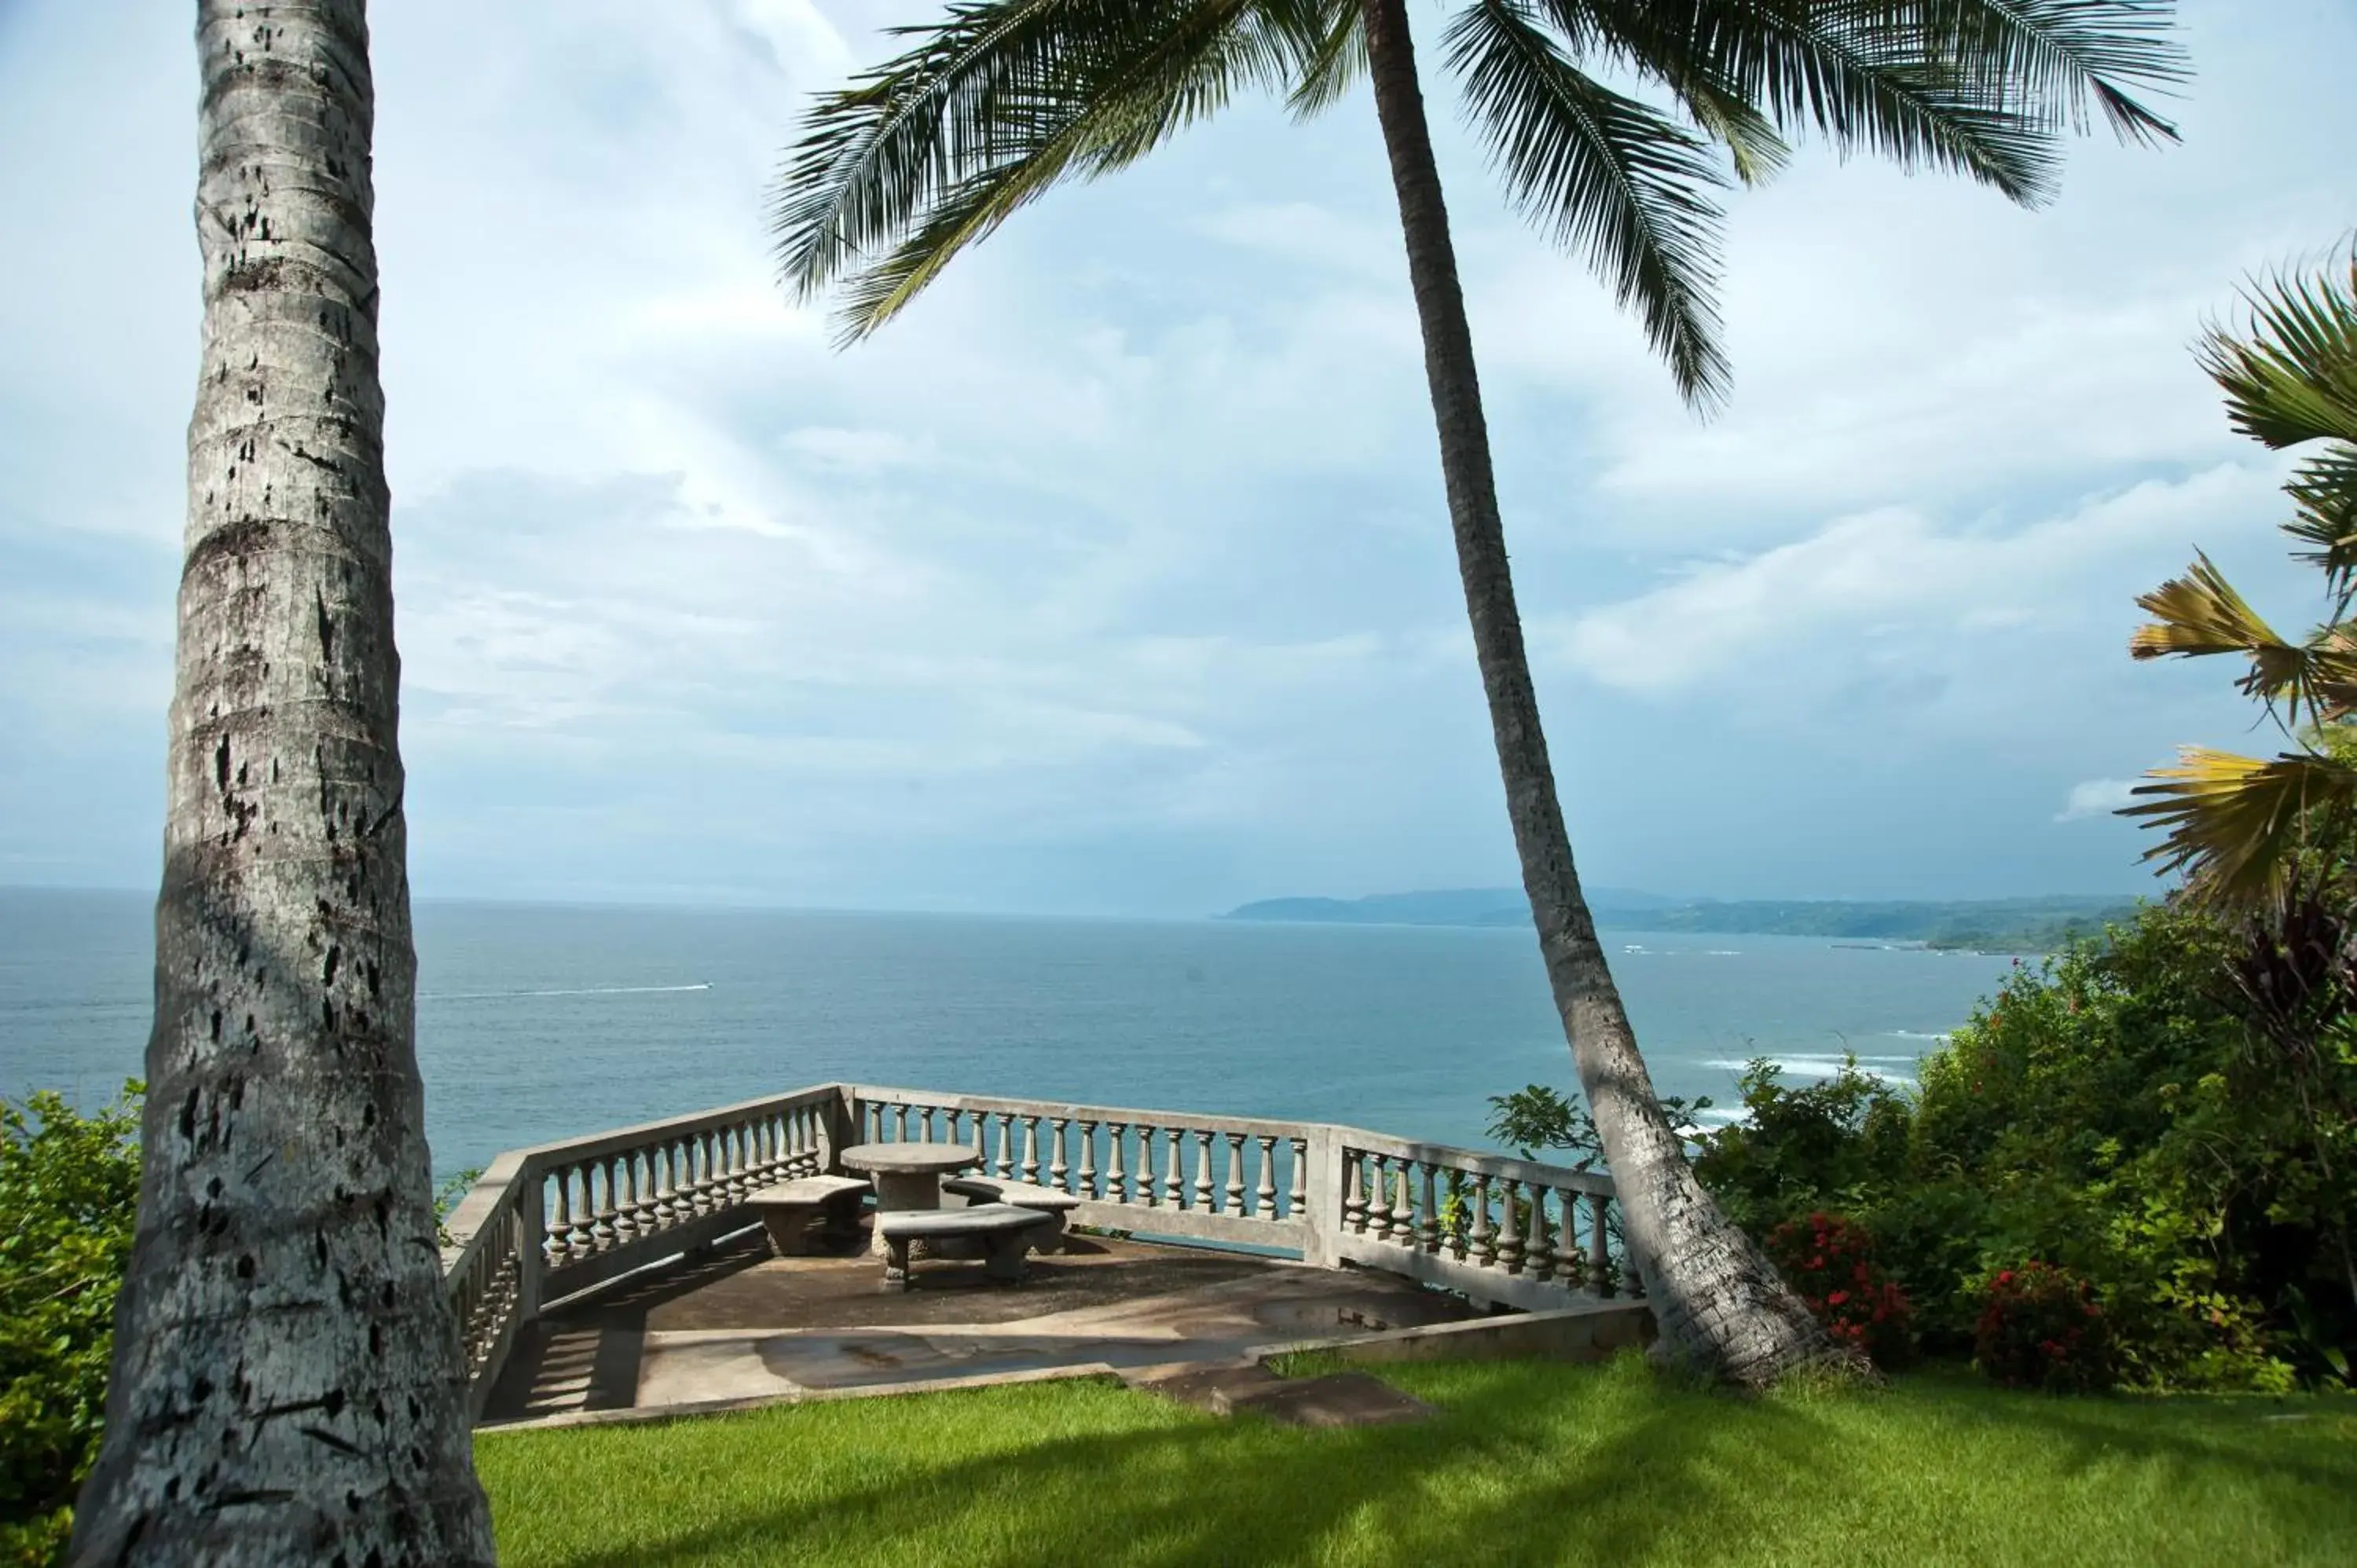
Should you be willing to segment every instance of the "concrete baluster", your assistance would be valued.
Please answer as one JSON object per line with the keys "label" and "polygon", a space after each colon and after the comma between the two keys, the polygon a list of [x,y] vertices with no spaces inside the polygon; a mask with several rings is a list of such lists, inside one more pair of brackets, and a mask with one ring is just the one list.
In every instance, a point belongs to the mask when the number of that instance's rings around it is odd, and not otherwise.
{"label": "concrete baluster", "polygon": [[[1213,1211],[1213,1132],[1198,1129],[1194,1134],[1197,1146],[1195,1155],[1196,1169],[1191,1189],[1191,1208],[1198,1212]],[[1174,1176],[1178,1163],[1174,1151]],[[1174,1203],[1177,1196],[1174,1189]]]}
{"label": "concrete baluster", "polygon": [[573,1219],[569,1194],[571,1167],[558,1166],[550,1174],[555,1188],[554,1215],[549,1236],[549,1265],[552,1270],[565,1265],[574,1256]]}
{"label": "concrete baluster", "polygon": [[1094,1200],[1101,1196],[1097,1187],[1097,1174],[1094,1164],[1094,1155],[1098,1122],[1084,1118],[1079,1122],[1079,1142],[1080,1164],[1077,1178],[1077,1195],[1085,1199]]}
{"label": "concrete baluster", "polygon": [[1367,1228],[1367,1203],[1363,1187],[1365,1155],[1346,1148],[1343,1155],[1343,1194],[1342,1220],[1344,1229],[1353,1233],[1363,1234]]}
{"label": "concrete baluster", "polygon": [[1155,1142],[1158,1129],[1152,1124],[1138,1124],[1136,1160],[1134,1171],[1133,1190],[1135,1201],[1147,1207],[1158,1207],[1159,1190],[1157,1170]]}
{"label": "concrete baluster", "polygon": [[609,1250],[617,1240],[615,1163],[610,1155],[594,1165],[601,1174],[599,1198],[592,1229],[594,1249],[600,1252]]}
{"label": "concrete baluster", "polygon": [[1107,1155],[1108,1161],[1107,1189],[1111,1201],[1117,1204],[1127,1203],[1128,1196],[1124,1144],[1128,1123],[1110,1121],[1107,1124]]}
{"label": "concrete baluster", "polygon": [[1509,1274],[1520,1274],[1524,1248],[1522,1232],[1527,1221],[1519,1210],[1521,1182],[1509,1177],[1503,1184],[1503,1201],[1497,1241],[1498,1265]]}
{"label": "concrete baluster", "polygon": [[1287,1140],[1290,1155],[1290,1175],[1286,1218],[1297,1220],[1305,1219],[1308,1214],[1306,1189],[1308,1177],[1308,1140],[1305,1137],[1295,1137]]}
{"label": "concrete baluster", "polygon": [[1577,1288],[1581,1283],[1582,1262],[1576,1233],[1576,1213],[1579,1200],[1577,1193],[1569,1189],[1556,1189],[1558,1220],[1555,1246],[1556,1282],[1568,1289]]}
{"label": "concrete baluster", "polygon": [[1036,1115],[1026,1115],[1022,1122],[1023,1132],[1022,1144],[1021,1178],[1026,1184],[1038,1185],[1040,1169],[1038,1143],[1039,1118]]}
{"label": "concrete baluster", "polygon": [[1589,1194],[1589,1219],[1587,1289],[1599,1295],[1612,1295],[1608,1221],[1609,1196],[1601,1191]]}
{"label": "concrete baluster", "polygon": [[1244,1170],[1248,1156],[1245,1150],[1245,1134],[1232,1132],[1227,1134],[1227,1172],[1222,1203],[1218,1212],[1242,1217],[1247,1214],[1245,1207]]}
{"label": "concrete baluster", "polygon": [[1276,1218],[1276,1202],[1275,1136],[1264,1134],[1258,1138],[1259,1155],[1259,1170],[1253,1213],[1255,1218],[1273,1220]]}
{"label": "concrete baluster", "polygon": [[895,1102],[893,1106],[894,1121],[893,1142],[906,1142],[909,1137],[908,1120],[910,1107],[905,1102]]}
{"label": "concrete baluster", "polygon": [[1550,1281],[1554,1271],[1555,1255],[1550,1241],[1546,1203],[1551,1189],[1533,1183],[1527,1189],[1530,1210],[1530,1220],[1522,1270],[1525,1277],[1542,1282]]}
{"label": "concrete baluster", "polygon": [[1436,1200],[1437,1195],[1436,1167],[1430,1162],[1417,1162],[1420,1179],[1421,1218],[1418,1243],[1424,1252],[1437,1255],[1440,1251],[1442,1239],[1439,1207]]}
{"label": "concrete baluster", "polygon": [[615,1226],[617,1244],[624,1244],[635,1239],[640,1232],[638,1210],[639,1197],[638,1160],[634,1150],[621,1155],[619,1159],[623,1193],[616,1207]]}
{"label": "concrete baluster", "polygon": [[1484,1172],[1475,1177],[1472,1203],[1472,1219],[1469,1244],[1471,1261],[1480,1267],[1494,1266],[1498,1256],[1491,1214],[1491,1177]]}
{"label": "concrete baluster", "polygon": [[1048,1174],[1048,1186],[1052,1190],[1070,1194],[1072,1190],[1070,1181],[1071,1171],[1066,1159],[1067,1131],[1070,1118],[1056,1116],[1049,1119],[1051,1131],[1051,1161]]}
{"label": "concrete baluster", "polygon": [[1404,1157],[1394,1160],[1394,1192],[1391,1216],[1390,1239],[1401,1246],[1413,1248],[1417,1244],[1412,1181],[1415,1172],[1415,1164]]}

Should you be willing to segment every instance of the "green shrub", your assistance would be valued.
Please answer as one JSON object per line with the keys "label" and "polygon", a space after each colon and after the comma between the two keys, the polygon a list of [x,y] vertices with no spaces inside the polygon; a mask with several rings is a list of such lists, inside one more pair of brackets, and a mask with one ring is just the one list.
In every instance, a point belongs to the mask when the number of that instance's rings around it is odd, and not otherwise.
{"label": "green shrub", "polygon": [[1910,1328],[1911,1308],[1904,1292],[1876,1262],[1873,1238],[1865,1227],[1839,1216],[1818,1211],[1778,1225],[1766,1238],[1770,1255],[1788,1283],[1798,1292],[1836,1342],[1863,1351],[1882,1369],[1896,1369],[1914,1360],[1915,1347]]}
{"label": "green shrub", "polygon": [[84,1118],[53,1092],[37,1092],[21,1103],[0,1101],[0,1564],[20,1568],[62,1561],[76,1490],[96,1455],[102,1422],[114,1301],[129,1256],[135,1227],[139,1170],[137,1144],[139,1084],[131,1083],[117,1103]]}
{"label": "green shrub", "polygon": [[2115,1376],[2107,1322],[2088,1283],[2067,1271],[2034,1259],[1992,1275],[1982,1289],[1983,1306],[1976,1326],[1975,1365],[1994,1380],[2007,1387],[2042,1389],[2053,1392],[2093,1392],[2111,1388]]}
{"label": "green shrub", "polygon": [[[2143,1388],[2276,1391],[2299,1382],[2347,1385],[2357,1348],[2357,895],[2336,895],[2252,924],[2165,903],[2038,968],[2017,967],[1944,1048],[1922,1058],[1917,1090],[1904,1093],[1846,1063],[1829,1080],[1788,1085],[1771,1062],[1755,1060],[1741,1077],[1742,1121],[1695,1139],[1695,1172],[1729,1216],[1762,1242],[1815,1213],[1845,1216],[1870,1236],[1874,1263],[1904,1295],[1922,1349],[1961,1359],[1975,1350],[1988,1279],[2031,1258],[2072,1271],[2100,1306],[2119,1380]],[[1527,1128],[1585,1127],[1585,1114],[1525,1092],[1494,1103]]]}

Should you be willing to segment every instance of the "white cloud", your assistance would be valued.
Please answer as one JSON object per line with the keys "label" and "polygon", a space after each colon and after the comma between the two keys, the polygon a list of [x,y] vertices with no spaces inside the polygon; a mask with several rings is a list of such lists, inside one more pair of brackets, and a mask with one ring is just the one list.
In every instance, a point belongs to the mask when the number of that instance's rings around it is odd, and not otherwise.
{"label": "white cloud", "polygon": [[2062,811],[2056,814],[2054,821],[2063,822],[2107,815],[2134,803],[2132,791],[2142,780],[2097,779],[2081,781],[2072,787]]}
{"label": "white cloud", "polygon": [[[1727,682],[1829,684],[1840,671],[1801,668],[1801,656],[1842,635],[1907,642],[1899,659],[1934,650],[1968,634],[2018,638],[2043,614],[2085,623],[2093,589],[2124,637],[2136,614],[2128,600],[2151,584],[2155,555],[2176,567],[2194,539],[2244,538],[2276,508],[2276,466],[2228,464],[2179,481],[2150,480],[2020,529],[1944,528],[1913,509],[1887,508],[1838,519],[1803,537],[1734,561],[1714,557],[1691,565],[1661,587],[1556,622],[1546,641],[1557,657],[1605,686],[1657,694]],[[1854,642],[1839,660],[1846,666],[1861,656]]]}

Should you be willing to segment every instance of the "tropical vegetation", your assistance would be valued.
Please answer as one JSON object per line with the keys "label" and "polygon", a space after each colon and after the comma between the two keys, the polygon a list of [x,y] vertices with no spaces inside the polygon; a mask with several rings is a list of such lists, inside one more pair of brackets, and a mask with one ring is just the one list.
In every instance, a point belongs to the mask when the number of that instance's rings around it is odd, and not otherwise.
{"label": "tropical vegetation", "polygon": [[[1661,1111],[1577,876],[1522,636],[1468,320],[1404,0],[969,0],[912,35],[911,48],[811,109],[773,212],[786,281],[806,295],[837,284],[848,338],[866,334],[904,308],[956,255],[1060,181],[1122,169],[1247,89],[1275,91],[1305,117],[1332,106],[1364,75],[1390,163],[1420,329],[1458,561],[1525,891],[1574,1062],[1615,1176],[1631,1248],[1652,1285],[1666,1355],[1739,1382],[1770,1381],[1790,1367],[1844,1356],[1753,1243],[1717,1213]],[[2092,103],[2124,138],[2157,142],[2175,133],[2130,92],[2181,77],[2169,0],[1473,0],[1457,9],[1442,37],[1442,56],[1513,203],[1560,245],[1581,254],[1641,324],[1682,393],[1700,408],[1724,398],[1729,378],[1715,306],[1719,188],[1764,182],[1788,159],[1788,136],[1811,130],[1838,148],[1964,174],[2024,204],[2051,193],[2062,134],[2085,125]],[[1657,91],[1666,108],[1608,87],[1607,74]]]}
{"label": "tropical vegetation", "polygon": [[2295,510],[2282,530],[2302,547],[2296,554],[2323,573],[2327,618],[2297,642],[2284,638],[2256,613],[2203,553],[2184,575],[2136,600],[2155,619],[2133,635],[2129,650],[2136,659],[2239,654],[2248,665],[2238,688],[2264,703],[2292,747],[2265,760],[2204,746],[2190,746],[2136,794],[2155,797],[2123,811],[2169,832],[2147,856],[2185,872],[2196,897],[2246,909],[2311,905],[2341,867],[2319,844],[2350,832],[2357,791],[2357,627],[2348,617],[2357,585],[2357,245],[2352,245],[2344,277],[2326,267],[2305,278],[2277,275],[2251,291],[2254,319],[2245,333],[2210,328],[2200,349],[2203,367],[2223,391],[2233,427],[2274,450],[2312,447],[2285,487]]}
{"label": "tropical vegetation", "polygon": [[118,1101],[85,1115],[53,1091],[37,1091],[21,1102],[0,1101],[0,1568],[32,1568],[61,1558],[71,1528],[73,1498],[97,1454],[102,1430],[114,1305],[134,1237],[139,1165],[136,1139],[139,1086],[133,1082]]}
{"label": "tropical vegetation", "polygon": [[[1901,1294],[1914,1346],[1935,1356],[1977,1359],[1993,1377],[2057,1387],[2247,1390],[2349,1386],[2357,1329],[2357,992],[2339,984],[2308,1001],[2303,1051],[2253,1026],[2237,975],[2244,938],[2234,922],[2181,898],[2035,970],[2021,966],[1944,1047],[1924,1058],[1912,1090],[1848,1067],[1824,1081],[1789,1083],[1772,1061],[1755,1062],[1741,1082],[1744,1120],[1698,1135],[1697,1173],[1731,1217],[1762,1240],[1832,1219],[1860,1233],[1845,1245]],[[2086,1351],[2060,1333],[2021,1331],[2030,1319],[2084,1330]],[[2093,1314],[2050,1310],[2066,1295]]]}

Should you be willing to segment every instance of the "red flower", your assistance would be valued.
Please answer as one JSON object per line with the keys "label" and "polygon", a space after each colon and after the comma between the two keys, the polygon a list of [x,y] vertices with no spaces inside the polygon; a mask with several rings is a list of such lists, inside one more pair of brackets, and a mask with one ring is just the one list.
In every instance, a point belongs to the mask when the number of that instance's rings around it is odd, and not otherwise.
{"label": "red flower", "polygon": [[1848,1300],[1848,1292],[1837,1290],[1830,1293],[1826,1298],[1826,1302],[1829,1306],[1839,1306]]}

